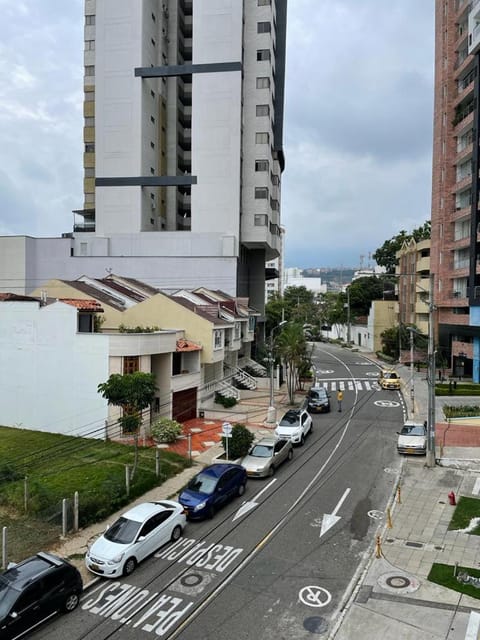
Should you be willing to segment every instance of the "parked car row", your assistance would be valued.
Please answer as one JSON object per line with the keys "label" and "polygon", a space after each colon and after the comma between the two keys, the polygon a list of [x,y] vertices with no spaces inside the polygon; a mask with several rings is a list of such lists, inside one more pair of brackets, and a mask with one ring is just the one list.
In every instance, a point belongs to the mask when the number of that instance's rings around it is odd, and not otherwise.
{"label": "parked car row", "polygon": [[[116,578],[130,575],[140,563],[162,546],[180,538],[189,520],[215,516],[215,512],[232,499],[245,493],[248,477],[271,477],[281,464],[293,458],[293,445],[302,445],[312,429],[312,419],[305,407],[287,411],[277,425],[274,435],[262,438],[253,444],[246,456],[237,464],[223,462],[209,465],[197,473],[180,494],[178,500],[163,500],[141,503],[127,510],[95,540],[86,553],[85,564],[89,571],[104,578]],[[41,552],[17,564],[13,563],[0,575],[0,638],[6,640],[19,637],[59,612],[73,611],[78,605],[83,588],[82,578],[77,568],[66,560],[52,554]],[[309,397],[312,403],[322,402],[326,398],[316,390]]]}

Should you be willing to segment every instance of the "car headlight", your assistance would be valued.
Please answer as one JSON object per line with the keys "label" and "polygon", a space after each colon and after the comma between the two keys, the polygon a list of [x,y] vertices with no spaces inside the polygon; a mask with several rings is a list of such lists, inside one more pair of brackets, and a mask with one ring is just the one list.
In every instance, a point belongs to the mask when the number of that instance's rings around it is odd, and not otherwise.
{"label": "car headlight", "polygon": [[194,507],[194,511],[198,511],[202,509],[206,506],[207,502],[205,501],[202,502],[198,504]]}
{"label": "car headlight", "polygon": [[124,553],[120,553],[120,554],[111,559],[112,560],[107,561],[107,564],[111,565],[120,563],[123,558],[125,554]]}

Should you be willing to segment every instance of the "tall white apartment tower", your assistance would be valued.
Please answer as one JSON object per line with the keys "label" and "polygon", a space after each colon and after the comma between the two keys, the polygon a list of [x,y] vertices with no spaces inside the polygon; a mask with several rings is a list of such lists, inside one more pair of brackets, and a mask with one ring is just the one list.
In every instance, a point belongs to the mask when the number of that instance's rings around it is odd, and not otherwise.
{"label": "tall white apartment tower", "polygon": [[[287,0],[85,0],[84,204],[77,214],[72,241],[71,256],[91,259],[91,264],[102,265],[105,258],[126,276],[125,258],[132,257],[128,275],[141,277],[160,287],[207,286],[250,298],[250,304],[263,311],[266,262],[279,256],[281,249],[280,212],[281,175],[285,164],[282,141]],[[115,258],[122,258],[121,267],[116,267]]]}

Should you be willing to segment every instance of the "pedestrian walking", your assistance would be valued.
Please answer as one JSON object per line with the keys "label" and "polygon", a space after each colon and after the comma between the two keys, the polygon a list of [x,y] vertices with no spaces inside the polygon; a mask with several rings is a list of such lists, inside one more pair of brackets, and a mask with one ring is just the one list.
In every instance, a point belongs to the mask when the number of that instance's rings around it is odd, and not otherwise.
{"label": "pedestrian walking", "polygon": [[343,392],[342,390],[338,390],[337,392],[337,396],[338,410],[340,413],[342,410]]}

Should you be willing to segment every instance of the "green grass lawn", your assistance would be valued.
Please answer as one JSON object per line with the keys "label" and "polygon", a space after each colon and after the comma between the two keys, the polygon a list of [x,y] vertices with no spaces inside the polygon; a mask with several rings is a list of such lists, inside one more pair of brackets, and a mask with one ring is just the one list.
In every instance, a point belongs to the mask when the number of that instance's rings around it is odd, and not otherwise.
{"label": "green grass lawn", "polygon": [[[468,527],[472,519],[475,518],[480,517],[480,499],[462,496],[459,499],[448,528],[450,530],[464,529]],[[475,535],[480,535],[480,525],[468,533]]]}
{"label": "green grass lawn", "polygon": [[[480,578],[480,569],[459,566],[455,569],[453,565],[434,563],[428,576],[428,580],[432,582],[478,599],[480,599],[480,588],[470,584],[466,584],[456,579],[458,574],[465,573],[474,578]],[[480,516],[480,499],[461,496],[455,509],[448,528],[450,530],[464,529],[468,527],[472,519]],[[468,533],[480,536],[480,525]]]}
{"label": "green grass lawn", "polygon": [[[472,597],[475,598],[480,599],[480,589],[471,584],[464,584],[458,581],[456,576],[454,575],[455,567],[451,565],[442,564],[438,563],[434,563],[428,576],[428,580],[435,583]],[[472,568],[458,566],[456,570],[456,575],[463,572],[467,573],[470,576],[480,578],[480,570]]]}
{"label": "green grass lawn", "polygon": [[[9,559],[25,557],[27,546],[32,552],[49,545],[52,538],[58,537],[61,532],[60,506],[63,498],[72,499],[75,492],[79,493],[79,507],[80,527],[107,517],[124,505],[178,473],[190,464],[186,458],[164,450],[160,451],[160,477],[156,476],[155,448],[139,447],[139,462],[136,474],[130,485],[130,495],[126,496],[125,475],[125,465],[134,465],[134,447],[127,445],[99,440],[67,436],[16,428],[0,427],[0,528],[8,526]],[[27,514],[24,509],[25,477],[27,477],[28,495]]]}

